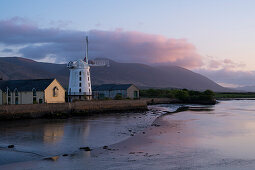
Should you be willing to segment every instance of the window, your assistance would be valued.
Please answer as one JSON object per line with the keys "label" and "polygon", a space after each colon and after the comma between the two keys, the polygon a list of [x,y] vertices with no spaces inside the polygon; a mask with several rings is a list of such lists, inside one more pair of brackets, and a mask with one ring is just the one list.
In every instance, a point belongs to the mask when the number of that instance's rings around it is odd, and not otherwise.
{"label": "window", "polygon": [[18,101],[18,97],[15,97],[15,104],[16,104],[20,103]]}
{"label": "window", "polygon": [[7,87],[7,92],[8,96],[11,96],[10,88],[9,90]]}
{"label": "window", "polygon": [[36,95],[37,97],[36,89],[34,88],[32,89],[33,97],[33,104],[36,104],[37,102],[37,100]]}
{"label": "window", "polygon": [[37,104],[36,97],[33,97],[33,104]]}
{"label": "window", "polygon": [[57,97],[58,95],[58,89],[59,91],[58,87],[54,87],[53,90],[53,97]]}
{"label": "window", "polygon": [[14,91],[16,97],[19,96],[18,90],[16,88]]}
{"label": "window", "polygon": [[11,104],[11,92],[9,88],[7,88],[7,104]]}
{"label": "window", "polygon": [[11,104],[11,97],[8,97],[8,104]]}
{"label": "window", "polygon": [[82,79],[80,76],[79,78],[80,82]]}
{"label": "window", "polygon": [[15,87],[14,91],[15,97],[15,104],[18,104],[19,102],[18,103],[19,99],[18,97],[19,95],[18,91]]}
{"label": "window", "polygon": [[80,94],[81,93],[81,89],[79,89]]}
{"label": "window", "polygon": [[34,96],[38,95],[36,93],[36,89],[34,87],[32,90],[33,94],[33,96]]}
{"label": "window", "polygon": [[81,75],[81,71],[80,70],[79,75]]}
{"label": "window", "polygon": [[137,99],[138,97],[138,91],[134,91],[134,98]]}
{"label": "window", "polygon": [[43,100],[41,99],[39,99],[39,104],[43,103]]}
{"label": "window", "polygon": [[79,87],[83,86],[81,85],[83,84],[79,83]]}
{"label": "window", "polygon": [[88,81],[90,81],[90,78],[88,76]]}

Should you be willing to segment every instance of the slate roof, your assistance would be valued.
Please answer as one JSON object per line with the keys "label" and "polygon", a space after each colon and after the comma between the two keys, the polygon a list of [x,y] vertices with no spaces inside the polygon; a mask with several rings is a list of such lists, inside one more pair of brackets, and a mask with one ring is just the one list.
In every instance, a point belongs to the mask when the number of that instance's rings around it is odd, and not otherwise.
{"label": "slate roof", "polygon": [[16,87],[18,91],[32,91],[33,87],[34,89],[35,87],[36,91],[43,91],[51,84],[54,79],[31,79],[29,80],[0,80],[0,88],[2,91],[6,91],[7,87],[13,92]]}
{"label": "slate roof", "polygon": [[105,91],[120,90],[126,90],[131,86],[134,84],[102,84],[104,85],[100,85],[92,86],[92,90],[95,91]]}

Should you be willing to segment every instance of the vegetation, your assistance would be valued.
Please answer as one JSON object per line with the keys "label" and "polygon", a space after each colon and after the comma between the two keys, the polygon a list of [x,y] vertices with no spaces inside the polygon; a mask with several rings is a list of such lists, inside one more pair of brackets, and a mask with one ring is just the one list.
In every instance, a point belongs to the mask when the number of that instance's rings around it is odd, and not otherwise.
{"label": "vegetation", "polygon": [[122,100],[123,99],[121,94],[115,94],[117,95],[113,98],[116,100]]}
{"label": "vegetation", "polygon": [[227,99],[242,98],[255,98],[255,93],[216,93],[215,96],[216,99]]}
{"label": "vegetation", "polygon": [[174,98],[180,100],[181,102],[188,103],[196,103],[207,104],[215,103],[215,94],[213,91],[209,90],[207,90],[203,92],[195,91],[185,89],[179,90],[181,89],[168,90],[170,89],[150,89],[146,90],[141,90],[140,93],[141,97],[158,98],[163,98],[165,97],[170,98]]}
{"label": "vegetation", "polygon": [[140,90],[140,96],[143,97],[147,97],[151,98],[155,97],[156,98],[174,98],[173,91],[174,90],[160,89],[150,89],[146,90]]}

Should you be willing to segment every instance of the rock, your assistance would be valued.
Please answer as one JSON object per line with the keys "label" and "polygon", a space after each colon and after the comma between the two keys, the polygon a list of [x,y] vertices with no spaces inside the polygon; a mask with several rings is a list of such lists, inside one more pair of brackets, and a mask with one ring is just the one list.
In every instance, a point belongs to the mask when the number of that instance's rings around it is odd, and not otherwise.
{"label": "rock", "polygon": [[14,148],[14,145],[8,145],[8,148]]}
{"label": "rock", "polygon": [[68,156],[68,154],[64,154],[61,156],[65,156],[63,157]]}
{"label": "rock", "polygon": [[145,134],[145,132],[141,132],[144,134]]}
{"label": "rock", "polygon": [[131,134],[131,136],[134,136],[134,134]]}
{"label": "rock", "polygon": [[159,127],[161,125],[155,124],[150,125],[152,126]]}
{"label": "rock", "polygon": [[44,158],[44,160],[57,161],[59,158],[59,156],[54,156],[52,157]]}
{"label": "rock", "polygon": [[132,132],[132,130],[130,129],[127,131]]}
{"label": "rock", "polygon": [[89,148],[91,147],[80,147],[81,150],[87,151],[91,151],[92,149]]}
{"label": "rock", "polygon": [[108,146],[103,146],[103,149],[108,149]]}

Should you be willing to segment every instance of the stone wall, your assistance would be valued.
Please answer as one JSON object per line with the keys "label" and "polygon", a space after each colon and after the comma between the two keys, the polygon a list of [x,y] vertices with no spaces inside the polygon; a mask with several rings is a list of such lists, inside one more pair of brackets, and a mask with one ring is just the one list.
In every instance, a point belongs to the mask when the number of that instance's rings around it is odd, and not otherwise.
{"label": "stone wall", "polygon": [[147,104],[145,100],[108,100],[104,101],[82,101],[70,103],[60,103],[50,104],[46,103],[40,104],[18,105],[4,105],[0,106],[0,120],[7,119],[16,119],[31,118],[54,117],[58,118],[63,117],[67,117],[75,115],[84,116],[91,114],[105,113],[112,112],[121,112],[143,110],[147,110]]}

